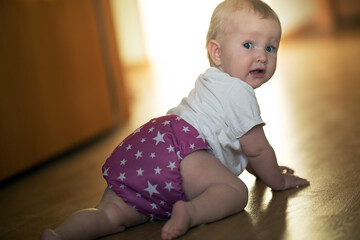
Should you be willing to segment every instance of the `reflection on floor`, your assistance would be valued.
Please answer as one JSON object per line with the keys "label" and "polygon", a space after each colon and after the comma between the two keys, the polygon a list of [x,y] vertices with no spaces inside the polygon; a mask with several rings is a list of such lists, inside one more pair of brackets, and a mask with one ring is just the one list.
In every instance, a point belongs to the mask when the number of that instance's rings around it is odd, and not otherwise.
{"label": "reflection on floor", "polygon": [[[273,79],[257,92],[264,119],[267,123],[265,130],[271,143],[277,152],[280,164],[287,165],[295,169],[298,174],[311,180],[311,186],[301,189],[295,189],[283,192],[271,192],[264,184],[245,173],[240,176],[248,186],[250,193],[249,203],[245,211],[220,221],[194,228],[186,235],[180,239],[247,239],[357,239],[360,235],[360,178],[359,174],[360,164],[360,80],[360,64],[358,56],[360,52],[360,32],[350,32],[332,36],[284,41],[281,47],[277,72]],[[127,73],[131,83],[137,82],[132,87],[143,92],[143,95],[134,95],[134,108],[132,118],[128,125],[111,133],[87,147],[32,172],[0,189],[0,239],[37,239],[41,230],[45,227],[54,227],[75,210],[93,206],[97,203],[105,187],[100,169],[105,159],[122,138],[139,125],[164,110],[153,107],[155,87],[150,80],[156,74],[149,69]],[[124,232],[102,239],[159,239],[162,222],[153,221],[130,229]]]}

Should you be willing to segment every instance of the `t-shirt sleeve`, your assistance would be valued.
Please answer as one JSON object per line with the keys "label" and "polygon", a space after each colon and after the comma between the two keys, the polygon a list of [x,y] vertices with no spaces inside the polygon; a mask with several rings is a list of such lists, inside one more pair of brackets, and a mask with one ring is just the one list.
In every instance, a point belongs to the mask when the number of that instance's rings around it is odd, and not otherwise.
{"label": "t-shirt sleeve", "polygon": [[261,115],[258,103],[254,91],[250,86],[245,83],[240,83],[234,83],[232,87],[229,89],[225,99],[223,102],[224,103],[223,107],[226,113],[225,120],[226,123],[233,132],[237,139],[245,134],[255,126],[260,124],[264,124]]}

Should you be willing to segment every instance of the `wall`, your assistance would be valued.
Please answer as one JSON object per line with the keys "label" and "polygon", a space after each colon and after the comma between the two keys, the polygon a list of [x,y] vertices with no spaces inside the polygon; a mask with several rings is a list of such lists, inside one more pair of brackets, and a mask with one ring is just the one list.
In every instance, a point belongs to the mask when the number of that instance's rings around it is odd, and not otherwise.
{"label": "wall", "polygon": [[315,9],[314,0],[286,0],[288,1],[280,0],[270,0],[269,3],[272,8],[276,11],[279,17],[282,24],[282,28],[284,36],[291,34],[300,30],[305,27],[309,26],[309,24],[313,23],[315,19]]}

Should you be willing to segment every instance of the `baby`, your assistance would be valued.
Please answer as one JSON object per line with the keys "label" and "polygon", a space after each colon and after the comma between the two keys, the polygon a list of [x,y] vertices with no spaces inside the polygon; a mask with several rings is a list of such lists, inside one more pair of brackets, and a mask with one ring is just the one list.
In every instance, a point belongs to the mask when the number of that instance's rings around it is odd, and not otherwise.
{"label": "baby", "polygon": [[243,210],[248,203],[248,188],[237,176],[245,169],[260,179],[273,190],[283,190],[299,186],[310,185],[308,181],[294,175],[292,170],[278,165],[275,154],[265,136],[259,108],[254,91],[272,77],[276,68],[277,53],[281,36],[281,26],[276,13],[266,4],[259,0],[225,0],[214,10],[207,38],[208,57],[211,67],[196,80],[195,87],[179,105],[169,111],[168,115],[150,120],[123,140],[106,161],[103,167],[103,175],[108,184],[100,203],[94,208],[80,210],[72,215],[55,230],[45,229],[40,239],[93,239],[98,237],[123,231],[125,228],[146,222],[151,218],[168,221],[163,226],[161,235],[162,239],[173,239],[186,233],[188,229],[194,226],[219,220]]}

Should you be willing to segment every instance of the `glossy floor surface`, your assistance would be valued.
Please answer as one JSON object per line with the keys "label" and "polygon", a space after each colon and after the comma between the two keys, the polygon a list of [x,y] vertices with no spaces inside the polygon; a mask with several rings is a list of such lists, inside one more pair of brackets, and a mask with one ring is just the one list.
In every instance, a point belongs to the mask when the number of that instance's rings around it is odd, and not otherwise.
{"label": "glossy floor surface", "polygon": [[[243,212],[214,223],[203,225],[192,229],[180,239],[296,239],[359,239],[360,233],[360,68],[360,33],[355,31],[336,35],[284,41],[279,54],[278,70],[273,80],[258,90],[258,98],[266,125],[265,130],[278,156],[279,163],[294,168],[297,174],[311,180],[311,186],[282,192],[273,192],[251,176],[245,173],[240,176],[249,187],[249,203]],[[42,229],[46,227],[55,227],[70,214],[79,209],[93,206],[98,202],[105,187],[101,172],[101,166],[114,147],[131,131],[153,114],[147,105],[151,98],[151,91],[154,87],[149,80],[152,74],[150,70],[129,72],[129,79],[138,81],[139,86],[149,94],[140,96],[134,95],[134,116],[127,126],[112,132],[76,151],[66,155],[16,179],[3,185],[0,189],[0,239],[37,239]],[[163,222],[153,221],[102,239],[129,239],[133,240],[160,239],[160,232]]]}

